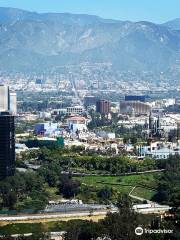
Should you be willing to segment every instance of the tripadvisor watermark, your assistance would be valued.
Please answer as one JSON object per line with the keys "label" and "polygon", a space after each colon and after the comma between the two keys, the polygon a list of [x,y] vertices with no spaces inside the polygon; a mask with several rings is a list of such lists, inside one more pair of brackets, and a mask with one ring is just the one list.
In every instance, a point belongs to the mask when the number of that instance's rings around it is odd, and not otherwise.
{"label": "tripadvisor watermark", "polygon": [[172,234],[173,232],[173,230],[169,229],[150,229],[139,227],[138,226],[135,230],[135,234],[139,236],[143,235],[144,234]]}

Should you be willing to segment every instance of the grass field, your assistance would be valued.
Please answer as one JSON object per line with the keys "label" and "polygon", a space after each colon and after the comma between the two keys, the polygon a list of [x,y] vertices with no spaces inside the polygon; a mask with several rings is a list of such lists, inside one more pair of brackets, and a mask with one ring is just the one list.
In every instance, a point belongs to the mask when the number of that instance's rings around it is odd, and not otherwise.
{"label": "grass field", "polygon": [[91,187],[97,190],[105,186],[107,186],[111,187],[115,189],[120,193],[129,193],[132,189],[134,186],[138,186],[133,193],[133,195],[144,198],[150,200],[155,193],[156,193],[157,181],[156,177],[162,173],[154,173],[152,174],[137,175],[125,176],[91,176],[79,177],[75,177],[75,179],[79,180],[81,183],[89,187]]}
{"label": "grass field", "polygon": [[149,200],[151,200],[154,195],[155,195],[156,191],[157,190],[152,190],[139,187],[135,188],[135,189],[132,194],[139,197]]}

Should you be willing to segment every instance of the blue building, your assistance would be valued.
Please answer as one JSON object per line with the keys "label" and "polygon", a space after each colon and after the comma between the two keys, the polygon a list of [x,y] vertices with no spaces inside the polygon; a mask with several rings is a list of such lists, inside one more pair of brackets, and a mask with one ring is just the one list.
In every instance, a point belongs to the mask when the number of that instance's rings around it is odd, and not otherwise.
{"label": "blue building", "polygon": [[35,134],[38,135],[48,136],[53,134],[57,129],[58,128],[58,124],[56,123],[49,122],[47,123],[40,123],[36,124],[35,129]]}
{"label": "blue building", "polygon": [[128,95],[126,96],[125,97],[125,101],[136,101],[145,102],[146,98],[144,95],[140,96],[136,95]]}

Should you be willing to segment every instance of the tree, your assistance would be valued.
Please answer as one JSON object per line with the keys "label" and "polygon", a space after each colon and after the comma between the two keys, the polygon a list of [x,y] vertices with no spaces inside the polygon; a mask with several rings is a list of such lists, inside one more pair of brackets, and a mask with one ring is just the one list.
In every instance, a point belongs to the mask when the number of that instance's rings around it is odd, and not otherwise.
{"label": "tree", "polygon": [[15,192],[10,192],[12,191],[8,192],[7,194],[3,195],[3,203],[4,207],[9,207],[7,208],[13,209],[15,204],[16,204],[17,201],[17,197]]}
{"label": "tree", "polygon": [[180,157],[178,156],[174,156],[169,158],[166,163],[166,170],[158,180],[159,181],[158,186],[157,193],[154,197],[153,200],[164,204],[167,204],[177,209],[180,207]]}
{"label": "tree", "polygon": [[72,178],[66,175],[63,175],[62,177],[61,175],[59,189],[60,193],[62,193],[65,198],[69,198],[73,197],[79,193],[80,189],[80,182],[75,180],[72,180]]}
{"label": "tree", "polygon": [[105,187],[101,189],[97,192],[97,197],[103,200],[104,201],[110,200],[112,196],[113,192],[112,188]]}
{"label": "tree", "polygon": [[71,221],[68,223],[67,232],[65,235],[65,240],[90,240],[95,239],[103,235],[104,230],[102,226],[100,224],[90,221],[82,221],[80,220],[78,221],[74,220],[76,221]]}
{"label": "tree", "polygon": [[[118,209],[119,207],[119,212],[115,213],[109,213],[105,219],[101,221],[103,225],[106,230],[106,234],[113,240],[122,240],[126,239],[131,240],[138,239],[136,235],[135,234],[135,228],[142,224],[142,223],[145,224],[146,222],[143,218],[143,222],[140,214],[135,213],[132,209],[132,203],[130,197],[126,194],[121,194],[123,195],[119,195],[117,203]],[[146,239],[142,237],[141,239]]]}

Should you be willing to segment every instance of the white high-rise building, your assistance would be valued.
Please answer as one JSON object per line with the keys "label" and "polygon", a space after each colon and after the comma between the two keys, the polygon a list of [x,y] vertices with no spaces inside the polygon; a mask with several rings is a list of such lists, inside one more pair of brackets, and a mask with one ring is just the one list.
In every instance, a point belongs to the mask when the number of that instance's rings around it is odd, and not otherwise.
{"label": "white high-rise building", "polygon": [[0,85],[0,112],[7,111],[9,110],[10,106],[10,100],[9,87],[4,85]]}
{"label": "white high-rise building", "polygon": [[10,109],[9,109],[12,113],[14,115],[18,114],[17,113],[17,94],[13,92],[11,93],[10,94]]}
{"label": "white high-rise building", "polygon": [[13,93],[10,93],[9,86],[4,85],[0,85],[0,112],[4,112],[9,111],[14,115],[18,114],[17,113],[17,97],[16,93],[12,92]]}

